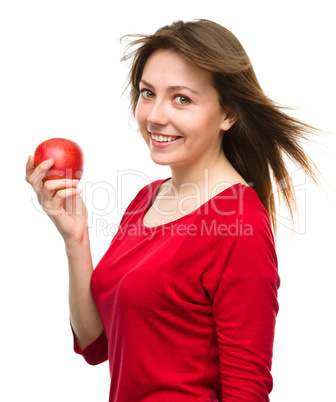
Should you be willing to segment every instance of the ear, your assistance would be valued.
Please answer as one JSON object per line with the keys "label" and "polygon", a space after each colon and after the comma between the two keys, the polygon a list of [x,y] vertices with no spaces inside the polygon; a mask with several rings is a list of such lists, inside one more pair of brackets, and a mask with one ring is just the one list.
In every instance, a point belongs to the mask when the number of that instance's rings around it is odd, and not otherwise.
{"label": "ear", "polygon": [[223,110],[223,119],[220,128],[224,131],[228,131],[236,121],[237,121],[238,117],[231,109],[227,109]]}

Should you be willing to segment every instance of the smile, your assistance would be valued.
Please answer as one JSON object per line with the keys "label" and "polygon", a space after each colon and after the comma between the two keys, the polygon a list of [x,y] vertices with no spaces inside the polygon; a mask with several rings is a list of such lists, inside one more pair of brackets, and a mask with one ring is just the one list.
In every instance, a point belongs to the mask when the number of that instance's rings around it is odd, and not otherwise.
{"label": "smile", "polygon": [[157,142],[161,142],[159,143],[166,142],[170,142],[174,141],[179,138],[180,138],[179,136],[173,137],[174,136],[169,136],[158,134],[150,133],[151,139],[155,140]]}

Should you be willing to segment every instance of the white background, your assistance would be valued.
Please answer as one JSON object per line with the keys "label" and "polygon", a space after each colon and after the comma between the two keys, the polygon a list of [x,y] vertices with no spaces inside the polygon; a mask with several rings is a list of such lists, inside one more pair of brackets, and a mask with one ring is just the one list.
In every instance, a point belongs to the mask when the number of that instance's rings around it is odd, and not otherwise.
{"label": "white background", "polygon": [[[85,153],[85,172],[82,182],[91,220],[90,231],[94,264],[98,262],[110,243],[113,232],[121,218],[121,213],[140,189],[154,179],[171,177],[169,168],[157,166],[151,161],[146,147],[129,118],[127,96],[121,96],[127,73],[127,64],[119,62],[124,48],[117,39],[127,33],[151,33],[161,26],[178,19],[208,18],[224,25],[238,37],[251,59],[260,82],[267,95],[280,103],[298,107],[292,114],[325,131],[316,143],[303,146],[322,171],[322,189],[312,183],[294,166],[290,165],[299,200],[300,224],[292,231],[283,211],[280,215],[278,248],[279,270],[282,282],[279,293],[280,311],[278,315],[273,364],[274,388],[271,394],[272,402],[323,401],[336,401],[334,385],[336,352],[335,309],[335,185],[334,176],[336,156],[335,89],[335,44],[336,30],[333,1],[205,1],[121,1],[32,0],[28,1],[8,0],[0,3],[0,116],[2,185],[1,192],[1,280],[0,284],[1,310],[1,363],[2,371],[0,399],[6,402],[29,400],[36,402],[63,401],[99,402],[108,400],[109,378],[107,363],[96,367],[89,367],[81,357],[74,354],[68,318],[68,286],[67,263],[62,240],[48,218],[39,211],[34,195],[24,178],[26,160],[40,142],[51,137],[63,137],[78,141]],[[116,206],[116,193],[122,200]]]}

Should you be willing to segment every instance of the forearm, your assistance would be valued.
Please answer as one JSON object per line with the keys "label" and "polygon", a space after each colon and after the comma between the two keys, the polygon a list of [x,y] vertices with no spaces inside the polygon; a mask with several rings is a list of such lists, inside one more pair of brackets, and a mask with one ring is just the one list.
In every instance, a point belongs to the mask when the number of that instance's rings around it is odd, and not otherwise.
{"label": "forearm", "polygon": [[69,266],[69,298],[70,318],[71,324],[78,344],[82,350],[91,343],[100,335],[103,330],[102,324],[96,307],[91,294],[90,287],[91,278],[93,271],[93,266],[91,254],[89,236],[87,231],[81,243],[71,244],[66,244],[66,250]]}

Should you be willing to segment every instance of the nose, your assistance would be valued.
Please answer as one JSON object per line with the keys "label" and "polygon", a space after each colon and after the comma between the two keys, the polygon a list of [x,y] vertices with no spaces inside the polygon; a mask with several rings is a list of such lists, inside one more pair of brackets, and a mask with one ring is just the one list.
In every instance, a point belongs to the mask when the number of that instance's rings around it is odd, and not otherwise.
{"label": "nose", "polygon": [[147,121],[150,126],[166,126],[169,122],[169,118],[167,108],[164,102],[157,99],[155,99],[152,103],[147,117]]}

